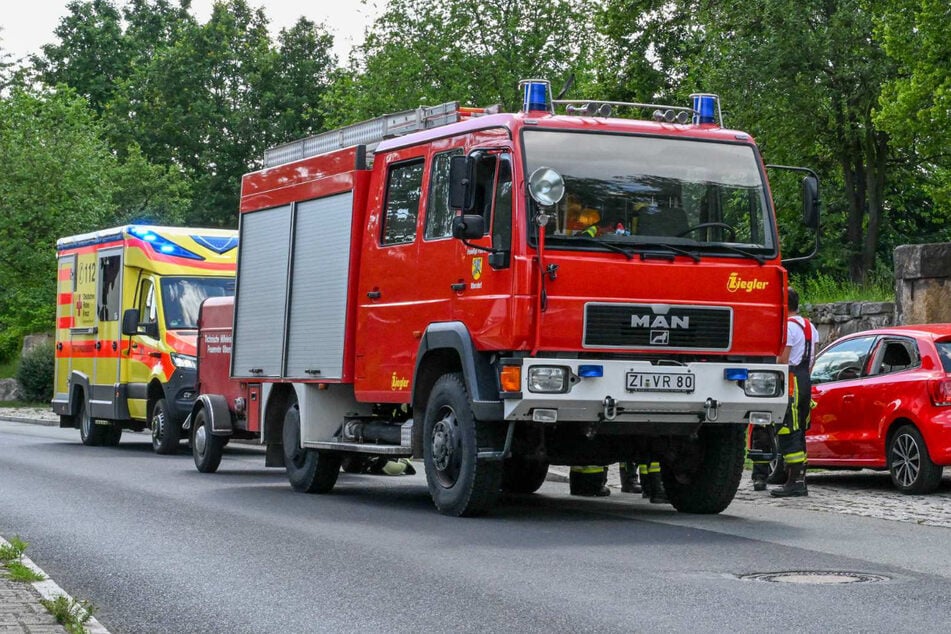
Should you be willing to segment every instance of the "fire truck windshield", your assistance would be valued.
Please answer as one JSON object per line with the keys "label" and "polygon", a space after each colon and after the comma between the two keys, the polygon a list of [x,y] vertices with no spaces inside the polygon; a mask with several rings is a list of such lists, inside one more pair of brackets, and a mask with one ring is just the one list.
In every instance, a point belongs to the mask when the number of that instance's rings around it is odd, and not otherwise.
{"label": "fire truck windshield", "polygon": [[524,131],[526,174],[542,166],[553,168],[564,178],[566,194],[550,213],[552,218],[546,227],[546,244],[553,249],[592,249],[591,238],[628,248],[661,244],[700,251],[707,255],[767,257],[776,253],[775,229],[766,200],[765,183],[752,145],[679,138],[537,130]]}
{"label": "fire truck windshield", "polygon": [[197,329],[198,315],[202,301],[209,297],[233,296],[235,288],[235,279],[225,277],[163,277],[161,281],[162,301],[166,327],[171,330],[192,329]]}

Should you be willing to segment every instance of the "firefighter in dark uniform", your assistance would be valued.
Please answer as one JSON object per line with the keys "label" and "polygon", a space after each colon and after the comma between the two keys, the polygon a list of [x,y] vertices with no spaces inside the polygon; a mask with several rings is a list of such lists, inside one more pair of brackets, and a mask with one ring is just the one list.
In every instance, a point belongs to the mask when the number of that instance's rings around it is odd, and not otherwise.
{"label": "firefighter in dark uniform", "polygon": [[590,497],[605,497],[610,495],[610,489],[606,486],[607,476],[607,466],[590,465],[592,466],[571,466],[569,472],[569,491],[571,495]]}
{"label": "firefighter in dark uniform", "polygon": [[787,346],[778,360],[789,364],[790,397],[782,427],[777,432],[778,447],[785,464],[786,481],[782,486],[770,490],[770,494],[775,497],[808,496],[805,478],[807,457],[806,452],[805,433],[808,427],[811,408],[811,383],[810,374],[818,333],[814,326],[806,319],[798,315],[799,295],[791,287],[788,291],[789,317],[787,321]]}

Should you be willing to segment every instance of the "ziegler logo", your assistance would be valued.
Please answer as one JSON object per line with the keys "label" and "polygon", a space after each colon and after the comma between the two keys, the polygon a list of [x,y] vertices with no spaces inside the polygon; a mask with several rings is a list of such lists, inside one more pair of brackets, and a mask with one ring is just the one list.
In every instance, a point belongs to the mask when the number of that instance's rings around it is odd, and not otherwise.
{"label": "ziegler logo", "polygon": [[756,278],[749,280],[745,280],[740,278],[739,274],[734,272],[730,274],[727,285],[728,291],[733,292],[742,291],[751,292],[754,290],[763,290],[768,286],[769,282],[765,281],[761,281]]}

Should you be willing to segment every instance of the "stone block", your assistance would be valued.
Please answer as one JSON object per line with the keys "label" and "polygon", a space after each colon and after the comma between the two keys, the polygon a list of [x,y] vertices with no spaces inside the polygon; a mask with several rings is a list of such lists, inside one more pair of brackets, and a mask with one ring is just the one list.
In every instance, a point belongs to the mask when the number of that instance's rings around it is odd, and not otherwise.
{"label": "stone block", "polygon": [[10,378],[5,379],[0,379],[0,401],[11,401],[20,400],[22,393],[19,385],[16,379]]}

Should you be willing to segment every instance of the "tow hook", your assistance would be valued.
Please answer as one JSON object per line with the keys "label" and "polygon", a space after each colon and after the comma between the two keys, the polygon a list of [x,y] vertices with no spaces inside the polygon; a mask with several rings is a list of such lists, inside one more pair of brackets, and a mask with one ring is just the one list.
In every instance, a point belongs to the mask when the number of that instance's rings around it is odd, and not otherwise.
{"label": "tow hook", "polygon": [[718,409],[719,405],[718,400],[708,397],[705,402],[704,406],[706,421],[713,422],[717,421],[718,417]]}
{"label": "tow hook", "polygon": [[604,412],[603,410],[603,418],[606,420],[614,420],[617,415],[617,404],[615,399],[607,395],[603,401]]}

